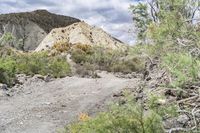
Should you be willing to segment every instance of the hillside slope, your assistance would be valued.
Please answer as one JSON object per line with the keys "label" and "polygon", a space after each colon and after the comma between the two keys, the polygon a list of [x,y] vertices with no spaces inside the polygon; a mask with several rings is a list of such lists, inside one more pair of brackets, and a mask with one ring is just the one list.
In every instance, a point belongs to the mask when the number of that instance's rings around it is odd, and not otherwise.
{"label": "hillside slope", "polygon": [[[54,28],[60,27],[64,27],[79,21],[78,19],[66,16],[59,15],[51,13],[45,10],[35,10],[37,11],[30,12],[18,13],[4,14],[0,15],[0,37],[4,34],[9,32],[10,33],[15,37],[15,41],[12,43],[14,48],[22,49],[26,51],[29,50],[34,50],[40,43],[47,34]],[[18,40],[22,39],[21,40],[21,41]]]}
{"label": "hillside slope", "polygon": [[126,45],[122,42],[113,37],[101,29],[94,26],[91,26],[84,22],[79,22],[63,28],[56,28],[51,31],[45,38],[41,43],[36,50],[37,51],[46,50],[50,48],[57,42],[64,42],[72,44],[78,44],[78,43],[90,45],[94,46],[95,45],[103,46],[104,47],[114,49],[119,49],[125,47]]}

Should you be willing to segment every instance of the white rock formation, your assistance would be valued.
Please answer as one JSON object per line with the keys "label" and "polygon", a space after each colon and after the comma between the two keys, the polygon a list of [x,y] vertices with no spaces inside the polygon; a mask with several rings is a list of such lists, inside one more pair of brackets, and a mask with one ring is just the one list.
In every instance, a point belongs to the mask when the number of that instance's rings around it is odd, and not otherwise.
{"label": "white rock formation", "polygon": [[47,50],[53,47],[53,45],[57,42],[64,42],[74,44],[85,44],[94,46],[95,45],[99,45],[107,48],[116,49],[126,47],[126,45],[122,42],[116,39],[101,29],[93,26],[91,26],[84,22],[78,22],[63,28],[56,28],[51,31],[45,38],[41,43],[36,49],[35,51],[38,51]]}

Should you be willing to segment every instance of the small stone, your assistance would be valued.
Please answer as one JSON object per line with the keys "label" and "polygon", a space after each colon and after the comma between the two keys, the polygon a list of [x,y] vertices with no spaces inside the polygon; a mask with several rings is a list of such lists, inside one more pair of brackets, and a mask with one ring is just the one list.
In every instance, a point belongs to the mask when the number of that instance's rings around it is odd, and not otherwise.
{"label": "small stone", "polygon": [[43,104],[47,105],[51,105],[53,103],[49,102],[46,102]]}
{"label": "small stone", "polygon": [[200,118],[200,112],[199,112],[194,115],[198,118]]}
{"label": "small stone", "polygon": [[44,77],[44,81],[46,82],[50,82],[52,79],[53,78],[49,75],[48,75]]}
{"label": "small stone", "polygon": [[7,85],[5,84],[0,84],[0,90],[2,90],[7,91],[8,89]]}
{"label": "small stone", "polygon": [[159,105],[163,105],[166,104],[166,100],[164,99],[158,99],[158,101],[157,101]]}
{"label": "small stone", "polygon": [[61,105],[61,107],[66,107],[66,105]]}
{"label": "small stone", "polygon": [[18,78],[16,80],[17,84],[22,84],[20,85],[24,84],[27,80],[27,76],[24,74],[19,74],[15,77]]}
{"label": "small stone", "polygon": [[130,79],[132,78],[132,74],[127,74],[127,78]]}
{"label": "small stone", "polygon": [[167,119],[163,121],[163,125],[165,129],[170,129],[175,127],[179,127],[180,126],[177,122],[176,118],[170,118],[168,119]]}
{"label": "small stone", "polygon": [[37,74],[33,76],[35,77],[33,78],[35,78],[39,79],[44,80],[44,76]]}
{"label": "small stone", "polygon": [[5,94],[3,90],[0,90],[0,97],[3,97]]}
{"label": "small stone", "polygon": [[189,120],[188,116],[186,115],[180,115],[177,120],[177,122],[179,122],[181,124],[186,124]]}
{"label": "small stone", "polygon": [[147,76],[146,81],[149,81],[153,78],[149,77],[148,77]]}
{"label": "small stone", "polygon": [[42,115],[37,115],[38,118],[42,118]]}

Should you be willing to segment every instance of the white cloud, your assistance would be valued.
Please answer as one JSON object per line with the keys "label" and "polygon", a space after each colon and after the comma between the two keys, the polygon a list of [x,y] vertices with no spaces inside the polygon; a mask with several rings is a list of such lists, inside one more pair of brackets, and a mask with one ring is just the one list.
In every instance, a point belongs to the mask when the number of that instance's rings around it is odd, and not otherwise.
{"label": "white cloud", "polygon": [[0,12],[2,13],[19,12],[26,11],[30,11],[38,9],[46,9],[52,12],[59,14],[61,14],[78,18],[87,22],[92,25],[94,25],[105,28],[104,29],[104,30],[116,37],[128,43],[130,42],[134,42],[134,37],[125,31],[128,31],[128,28],[130,28],[131,20],[131,16],[128,9],[129,5],[133,3],[133,0],[0,0]]}

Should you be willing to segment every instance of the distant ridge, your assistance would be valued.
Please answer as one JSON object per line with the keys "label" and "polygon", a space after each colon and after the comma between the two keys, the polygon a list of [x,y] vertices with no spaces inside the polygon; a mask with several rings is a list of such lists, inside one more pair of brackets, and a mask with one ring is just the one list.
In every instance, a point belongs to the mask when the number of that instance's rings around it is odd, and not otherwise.
{"label": "distant ridge", "polygon": [[[49,12],[46,10],[35,10],[37,11],[29,12],[15,13],[5,14],[1,14],[0,17],[0,37],[4,34],[10,32],[16,39],[14,43],[13,42],[12,46],[18,49],[22,49],[26,51],[30,50],[34,50],[40,43],[44,38],[52,29],[61,27],[65,27],[74,23],[79,22],[80,22],[80,20],[72,17],[54,14]],[[21,43],[23,44],[19,44],[19,42],[18,42],[21,38]],[[15,46],[18,44],[20,46]]]}

